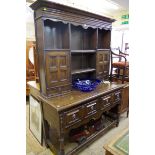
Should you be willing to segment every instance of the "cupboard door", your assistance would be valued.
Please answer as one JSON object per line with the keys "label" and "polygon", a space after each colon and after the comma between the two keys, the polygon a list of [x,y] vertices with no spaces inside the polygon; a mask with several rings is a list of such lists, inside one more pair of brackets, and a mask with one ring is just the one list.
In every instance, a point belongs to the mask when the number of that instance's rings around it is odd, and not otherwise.
{"label": "cupboard door", "polygon": [[101,80],[105,80],[108,79],[109,73],[109,67],[110,55],[110,51],[106,50],[107,51],[99,51],[97,52],[96,61],[96,77]]}
{"label": "cupboard door", "polygon": [[46,55],[46,73],[47,85],[48,89],[50,87],[61,86],[69,83],[70,81],[70,76],[69,59],[69,52],[48,52]]}

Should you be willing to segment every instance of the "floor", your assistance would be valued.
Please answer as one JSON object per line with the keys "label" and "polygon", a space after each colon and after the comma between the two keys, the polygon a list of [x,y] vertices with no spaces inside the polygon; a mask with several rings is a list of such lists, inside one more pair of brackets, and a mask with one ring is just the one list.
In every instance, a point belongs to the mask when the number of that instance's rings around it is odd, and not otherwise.
{"label": "floor", "polygon": [[[122,131],[129,126],[129,118],[126,118],[126,113],[125,113],[121,115],[120,119],[120,123],[118,127],[114,128],[113,128],[97,140],[85,149],[78,154],[80,155],[105,155],[105,152],[103,148],[103,145],[109,141],[115,135]],[[29,129],[29,105],[27,101],[26,110],[26,144],[26,154],[29,155],[53,155],[51,151],[48,149],[44,147],[46,146],[41,146],[37,140],[34,137]]]}

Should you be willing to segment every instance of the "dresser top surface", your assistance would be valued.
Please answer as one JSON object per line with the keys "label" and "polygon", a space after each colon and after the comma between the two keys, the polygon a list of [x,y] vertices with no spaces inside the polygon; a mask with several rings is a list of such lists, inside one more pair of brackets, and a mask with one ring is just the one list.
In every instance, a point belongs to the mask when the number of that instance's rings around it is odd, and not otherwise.
{"label": "dresser top surface", "polygon": [[[94,99],[99,96],[109,93],[118,89],[119,89],[123,88],[124,84],[108,83],[101,83],[101,84],[97,86],[97,87],[94,91],[88,92],[82,92],[78,90],[73,89],[70,93],[60,96],[50,98],[46,98],[42,96],[39,96],[40,100],[48,104],[54,108],[58,111],[61,111],[66,109],[80,104],[81,103]],[[28,84],[32,86],[29,88],[33,87],[37,88],[38,87],[35,83],[35,81]]]}

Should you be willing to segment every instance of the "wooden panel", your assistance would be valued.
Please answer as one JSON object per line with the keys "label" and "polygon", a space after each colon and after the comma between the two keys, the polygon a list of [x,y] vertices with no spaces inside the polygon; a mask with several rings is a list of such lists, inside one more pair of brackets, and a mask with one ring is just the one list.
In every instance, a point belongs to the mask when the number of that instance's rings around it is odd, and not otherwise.
{"label": "wooden panel", "polygon": [[[55,14],[60,14],[63,18],[64,11],[67,14],[71,14],[75,16],[71,16],[69,17],[73,20],[77,20],[76,19],[75,17],[79,17],[81,20],[81,18],[86,20],[87,19],[91,19],[91,21],[95,24],[96,21],[101,20],[99,21],[111,23],[115,21],[116,20],[103,16],[99,15],[82,10],[67,6],[53,2],[49,1],[41,0],[43,1],[37,1],[33,3],[30,7],[34,10],[36,11],[40,9],[38,8],[42,8],[39,10],[43,10],[49,14],[53,12]],[[38,16],[42,15],[42,11]],[[47,7],[49,8],[44,8]],[[95,20],[95,23],[94,21]]]}
{"label": "wooden panel", "polygon": [[36,37],[36,46],[38,57],[38,66],[39,80],[41,84],[41,93],[45,95],[46,95],[47,91],[46,93],[46,86],[45,71],[44,66],[45,68],[44,49],[43,51],[44,47],[44,25],[42,19],[38,19],[35,23]]}
{"label": "wooden panel", "polygon": [[62,55],[60,56],[59,57],[59,68],[60,76],[59,74],[60,78],[60,81],[64,83],[68,82],[69,78],[69,69],[68,71],[69,63],[68,56],[64,55],[65,56]]}
{"label": "wooden panel", "polygon": [[[74,9],[70,7],[69,8],[66,6],[52,3],[52,4],[48,4],[44,5],[46,8],[42,7],[39,11],[39,8],[36,13],[37,17],[39,17],[43,15],[46,17],[51,18],[58,18],[56,19],[67,21],[75,25],[82,25],[82,26],[87,28],[88,27],[96,28],[98,27],[100,28],[111,29],[112,25],[111,23],[115,20],[108,18],[94,14],[93,14],[89,12],[85,12],[80,10]],[[52,5],[53,8],[49,8],[50,6],[51,5]],[[63,9],[64,11],[65,9],[65,15],[64,13]],[[32,8],[34,9],[33,5]],[[46,2],[47,4],[47,1]]]}
{"label": "wooden panel", "polygon": [[108,78],[109,72],[109,65],[110,55],[109,51],[105,50],[106,51],[97,51],[96,60],[96,77],[100,79],[101,80],[106,80]]}
{"label": "wooden panel", "polygon": [[104,72],[104,61],[103,52],[97,52],[96,65],[96,72],[97,78],[101,79],[102,80],[103,80]]}
{"label": "wooden panel", "polygon": [[128,110],[129,106],[129,84],[125,84],[127,85],[123,88],[122,93],[122,97],[120,109],[120,113],[122,113]]}
{"label": "wooden panel", "polygon": [[59,78],[58,72],[59,74],[58,69],[59,71],[58,60],[58,56],[54,55],[51,53],[50,52],[50,56],[48,56],[46,60],[47,72],[47,84],[48,86],[52,86],[57,85],[57,84],[59,81],[58,77]]}
{"label": "wooden panel", "polygon": [[48,52],[46,55],[46,71],[47,87],[49,88],[51,87],[64,85],[69,83],[70,81],[70,75],[69,58],[69,52]]}

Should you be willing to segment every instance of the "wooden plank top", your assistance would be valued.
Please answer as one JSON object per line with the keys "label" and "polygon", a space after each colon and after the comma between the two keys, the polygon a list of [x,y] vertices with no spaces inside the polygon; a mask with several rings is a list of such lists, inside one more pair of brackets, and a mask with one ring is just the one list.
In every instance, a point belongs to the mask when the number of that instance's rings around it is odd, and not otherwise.
{"label": "wooden plank top", "polygon": [[56,9],[58,8],[64,11],[66,11],[76,13],[83,15],[85,15],[99,19],[107,21],[112,23],[113,22],[116,20],[105,16],[102,16],[98,14],[93,13],[83,10],[81,10],[77,8],[73,7],[58,3],[54,2],[53,2],[50,0],[38,0],[36,1],[32,4],[30,6],[33,10],[37,10],[38,8],[43,7],[56,8]]}
{"label": "wooden plank top", "polygon": [[97,97],[113,91],[114,90],[120,89],[124,87],[124,84],[108,83],[101,83],[101,84],[97,86],[97,87],[94,91],[88,92],[82,92],[78,90],[73,89],[70,93],[60,96],[50,98],[46,98],[42,96],[38,96],[41,101],[48,104],[54,108],[58,111],[61,111],[74,106],[79,105],[79,104],[84,102],[87,101],[94,99]]}

